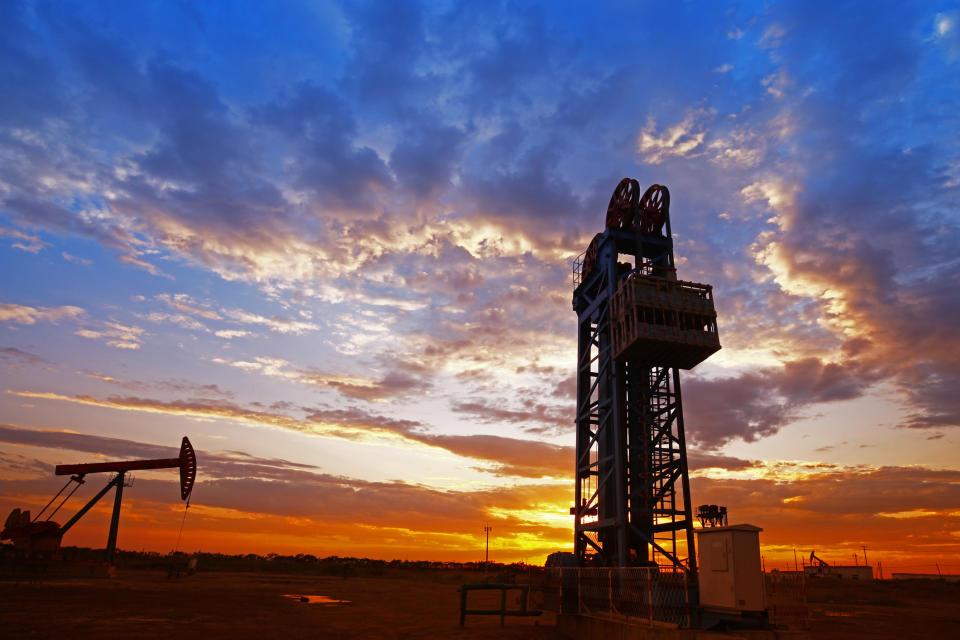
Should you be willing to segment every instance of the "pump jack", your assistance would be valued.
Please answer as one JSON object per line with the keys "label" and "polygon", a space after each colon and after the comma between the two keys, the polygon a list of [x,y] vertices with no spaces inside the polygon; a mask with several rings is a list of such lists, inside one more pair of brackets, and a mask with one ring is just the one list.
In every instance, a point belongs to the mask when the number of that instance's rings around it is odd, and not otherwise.
{"label": "pump jack", "polygon": [[[16,548],[32,553],[55,552],[59,547],[63,535],[105,495],[112,489],[116,489],[112,514],[106,549],[106,562],[112,563],[115,550],[123,490],[127,471],[138,470],[180,468],[181,499],[185,501],[189,498],[196,478],[197,458],[192,446],[187,437],[183,437],[179,455],[175,458],[63,465],[56,465],[55,475],[71,475],[67,483],[48,503],[35,518],[31,519],[29,510],[14,509],[7,519],[3,530],[0,534],[0,539],[12,539]],[[89,473],[117,473],[93,498],[62,526],[50,519],[85,481],[84,476]],[[39,518],[72,482],[77,484],[43,522]]]}

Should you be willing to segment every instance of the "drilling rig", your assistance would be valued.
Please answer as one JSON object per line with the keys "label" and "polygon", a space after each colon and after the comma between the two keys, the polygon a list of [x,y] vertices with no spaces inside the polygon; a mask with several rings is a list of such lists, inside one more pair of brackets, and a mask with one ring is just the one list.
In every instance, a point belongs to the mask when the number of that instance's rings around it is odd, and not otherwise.
{"label": "drilling rig", "polygon": [[624,178],[614,191],[607,210],[605,230],[594,237],[585,252],[573,264],[573,307],[578,317],[576,461],[574,553],[579,566],[649,566],[664,571],[697,573],[679,371],[692,368],[720,349],[711,285],[677,280],[669,209],[670,195],[667,187],[653,184],[641,195],[638,180]]}

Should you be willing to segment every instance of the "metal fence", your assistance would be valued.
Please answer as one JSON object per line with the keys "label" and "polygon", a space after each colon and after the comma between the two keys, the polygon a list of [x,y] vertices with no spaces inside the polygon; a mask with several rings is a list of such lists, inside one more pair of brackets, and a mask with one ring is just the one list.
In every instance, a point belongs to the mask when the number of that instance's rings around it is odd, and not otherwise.
{"label": "metal fence", "polygon": [[545,570],[539,584],[535,584],[531,593],[536,606],[565,613],[597,615],[633,621],[659,622],[684,627],[690,626],[691,604],[696,598],[690,591],[696,587],[684,573],[662,573],[652,568],[550,568]]}
{"label": "metal fence", "polygon": [[805,586],[805,575],[800,572],[772,572],[765,574],[766,601],[770,623],[778,627],[790,629],[809,629],[809,614]]}
{"label": "metal fence", "polygon": [[[697,599],[696,582],[683,573],[662,572],[648,568],[548,568],[530,575],[530,599],[533,608],[564,613],[596,615],[635,622],[662,623],[684,627],[691,626],[691,612]],[[770,623],[779,628],[802,630],[809,628],[809,612],[803,573],[775,572],[765,575],[766,601]]]}

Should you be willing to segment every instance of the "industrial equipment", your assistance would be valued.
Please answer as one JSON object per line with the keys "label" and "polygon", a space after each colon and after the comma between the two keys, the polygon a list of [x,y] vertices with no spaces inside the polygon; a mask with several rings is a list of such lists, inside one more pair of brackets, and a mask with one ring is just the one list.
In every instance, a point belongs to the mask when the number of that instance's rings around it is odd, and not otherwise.
{"label": "industrial equipment", "polygon": [[759,543],[759,533],[763,529],[747,524],[721,527],[710,527],[698,530],[700,569],[698,584],[700,605],[705,609],[728,614],[761,613],[766,609],[764,578]]}
{"label": "industrial equipment", "polygon": [[816,556],[815,551],[816,550],[812,550],[810,554],[810,566],[816,566],[822,569],[826,569],[830,566],[827,562]]}
{"label": "industrial equipment", "polygon": [[726,526],[728,525],[727,514],[727,509],[725,506],[711,505],[700,505],[697,509],[697,518],[703,528]]}
{"label": "industrial equipment", "polygon": [[[181,500],[188,501],[196,478],[197,460],[193,447],[187,437],[183,437],[179,455],[175,458],[64,465],[58,465],[55,469],[55,475],[71,475],[70,479],[37,515],[31,519],[29,510],[14,509],[7,519],[3,530],[0,534],[0,539],[10,539],[18,549],[32,553],[42,553],[55,552],[59,547],[63,535],[99,501],[111,488],[116,488],[114,504],[106,549],[106,561],[112,562],[116,544],[122,496],[127,472],[137,470],[180,468]],[[117,473],[93,498],[62,526],[51,520],[55,514],[84,482],[87,473]],[[44,521],[40,517],[72,483],[76,484]]]}
{"label": "industrial equipment", "polygon": [[811,550],[809,562],[804,568],[804,572],[807,577],[816,578],[825,578],[863,580],[873,580],[874,576],[873,567],[865,564],[861,565],[860,564],[850,565],[831,564],[825,561],[815,554],[815,550]]}
{"label": "industrial equipment", "polygon": [[595,236],[584,254],[574,261],[573,307],[578,316],[578,336],[575,506],[570,510],[575,517],[575,555],[580,566],[658,566],[663,570],[697,572],[680,387],[679,369],[691,369],[720,348],[711,285],[677,280],[669,212],[670,196],[668,188],[654,184],[641,195],[638,181],[626,177],[618,184],[608,206],[605,231]]}

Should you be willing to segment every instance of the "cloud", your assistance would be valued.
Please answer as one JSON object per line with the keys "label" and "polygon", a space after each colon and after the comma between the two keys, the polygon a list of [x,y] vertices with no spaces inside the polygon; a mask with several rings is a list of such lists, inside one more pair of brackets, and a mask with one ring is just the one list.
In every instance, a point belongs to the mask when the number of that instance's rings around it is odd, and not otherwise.
{"label": "cloud", "polygon": [[334,389],[345,397],[370,401],[378,401],[393,397],[405,395],[416,390],[423,390],[430,384],[418,378],[398,371],[385,374],[381,377],[369,377],[344,373],[330,373],[312,368],[298,368],[285,359],[272,357],[256,356],[249,360],[228,360],[221,358],[212,358],[213,362],[227,365],[252,373],[289,380],[308,386]]}
{"label": "cloud", "polygon": [[466,137],[463,131],[453,127],[443,127],[416,131],[413,136],[405,136],[393,149],[390,156],[390,167],[404,186],[420,197],[428,197],[450,186],[456,163],[463,149]]}
{"label": "cloud", "polygon": [[807,554],[813,548],[829,562],[843,563],[863,545],[869,546],[871,558],[882,557],[885,568],[902,564],[933,563],[939,557],[950,557],[957,552],[951,533],[960,523],[953,506],[957,499],[956,471],[914,467],[863,468],[835,467],[785,477],[730,478],[691,477],[691,489],[697,503],[728,505],[730,521],[756,523],[763,527],[762,541],[768,568],[778,562],[793,564],[793,549],[798,548]]}
{"label": "cloud", "polygon": [[185,314],[172,314],[160,312],[153,312],[139,316],[155,323],[161,324],[166,323],[174,325],[188,330],[208,332],[211,330],[200,322],[193,318]]}
{"label": "cloud", "polygon": [[660,135],[656,135],[656,124],[653,120],[649,121],[640,134],[638,144],[638,152],[642,155],[644,162],[654,165],[662,163],[668,156],[685,157],[696,157],[698,149],[703,145],[706,136],[699,122],[710,114],[699,111],[689,111],[682,121],[664,130]]}
{"label": "cloud", "polygon": [[955,10],[939,13],[935,16],[934,23],[935,36],[937,40],[945,49],[952,60],[960,59],[960,11]]}
{"label": "cloud", "polygon": [[193,300],[188,294],[181,293],[179,294],[159,294],[154,297],[163,302],[172,308],[185,314],[195,315],[208,320],[220,320],[221,316],[214,310]]}
{"label": "cloud", "polygon": [[440,447],[461,456],[487,461],[493,463],[492,469],[480,468],[507,477],[516,476],[533,478],[552,477],[561,478],[570,475],[574,459],[574,447],[556,445],[544,442],[491,435],[424,435],[412,434],[413,438],[430,445]]}
{"label": "cloud", "polygon": [[454,403],[451,408],[454,412],[463,413],[488,424],[505,423],[522,424],[527,431],[536,433],[569,431],[572,427],[574,422],[573,409],[562,410],[543,404],[536,404],[528,405],[521,409],[510,409],[508,402],[502,399],[498,402],[487,403],[479,398],[474,400]]}
{"label": "cloud", "polygon": [[146,330],[134,325],[126,325],[111,321],[105,321],[96,329],[79,329],[73,333],[84,338],[96,340],[104,340],[107,345],[120,349],[133,350],[139,349],[143,343],[143,339],[146,334]]}
{"label": "cloud", "polygon": [[298,335],[319,329],[318,325],[312,322],[287,317],[277,316],[267,317],[240,309],[223,309],[222,313],[225,318],[240,324],[262,325],[277,333]]}
{"label": "cloud", "polygon": [[126,253],[118,256],[118,260],[142,269],[155,276],[159,276],[173,279],[173,277],[163,272],[153,264],[136,256],[135,254]]}
{"label": "cloud", "polygon": [[37,253],[46,247],[51,246],[50,244],[45,242],[35,235],[31,235],[12,228],[0,225],[0,237],[9,237],[23,242],[15,242],[10,246],[31,253]]}
{"label": "cloud", "polygon": [[213,332],[217,337],[222,338],[228,340],[247,336],[252,335],[251,332],[244,330],[218,330]]}
{"label": "cloud", "polygon": [[316,194],[323,206],[333,210],[344,209],[355,211],[366,211],[375,201],[375,194],[392,186],[392,179],[384,162],[372,148],[355,146],[358,124],[344,101],[326,89],[302,84],[289,100],[275,103],[257,109],[254,116],[255,121],[287,137],[292,147],[297,150],[294,163],[288,168],[296,188]]}
{"label": "cloud", "polygon": [[[90,454],[100,458],[111,458],[123,460],[177,458],[180,444],[176,442],[169,446],[155,445],[129,440],[61,430],[26,428],[0,423],[0,442],[24,446],[48,448]],[[203,464],[203,472],[205,477],[274,477],[285,469],[317,469],[312,465],[292,462],[280,459],[271,459],[256,457],[240,452],[213,453],[204,451],[200,454]]]}
{"label": "cloud", "polygon": [[70,305],[55,307],[34,307],[10,303],[0,303],[0,322],[9,322],[24,325],[33,325],[39,322],[49,322],[55,324],[64,319],[73,320],[80,318],[86,312],[82,308]]}
{"label": "cloud", "polygon": [[0,347],[0,361],[5,362],[9,368],[16,369],[26,366],[49,366],[54,364],[54,363],[36,354],[13,347]]}
{"label": "cloud", "polygon": [[824,362],[813,357],[800,360],[785,361],[780,367],[765,367],[755,372],[743,373],[733,377],[705,378],[694,376],[684,377],[683,384],[685,422],[696,427],[687,433],[688,441],[706,448],[714,448],[735,439],[754,441],[774,434],[787,425],[806,414],[811,407],[826,403],[853,399],[861,396],[883,377],[881,373],[853,361],[838,363]]}
{"label": "cloud", "polygon": [[84,266],[88,266],[92,264],[92,260],[87,259],[72,255],[66,252],[62,252],[61,255],[64,259],[70,262]]}
{"label": "cloud", "polygon": [[753,460],[747,460],[731,456],[713,454],[700,451],[695,448],[688,448],[687,455],[688,463],[688,467],[691,473],[706,469],[743,470],[749,469],[757,466],[758,462]]}
{"label": "cloud", "polygon": [[286,429],[317,436],[350,440],[382,439],[441,448],[460,456],[477,459],[493,466],[480,468],[500,474],[527,477],[546,477],[567,474],[573,449],[536,441],[489,435],[460,436],[431,433],[419,422],[394,419],[370,413],[360,409],[308,409],[303,420],[283,413],[249,409],[230,402],[200,399],[186,401],[180,400],[167,402],[132,396],[112,396],[102,399],[91,396],[66,396],[58,393],[8,390],[7,393],[21,397],[59,401],[110,409],[204,418],[220,418],[254,425]]}

